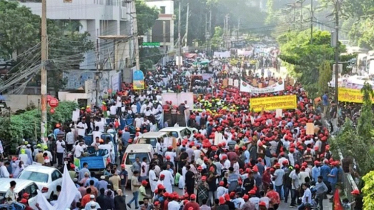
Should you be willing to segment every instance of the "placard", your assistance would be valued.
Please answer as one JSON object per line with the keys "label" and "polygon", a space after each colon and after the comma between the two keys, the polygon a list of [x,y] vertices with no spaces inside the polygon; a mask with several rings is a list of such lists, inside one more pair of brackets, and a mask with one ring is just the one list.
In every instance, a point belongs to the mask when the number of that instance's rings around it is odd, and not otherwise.
{"label": "placard", "polygon": [[313,135],[314,133],[314,124],[312,123],[306,123],[306,134],[309,135]]}
{"label": "placard", "polygon": [[282,109],[276,109],[276,116],[274,117],[282,117]]}

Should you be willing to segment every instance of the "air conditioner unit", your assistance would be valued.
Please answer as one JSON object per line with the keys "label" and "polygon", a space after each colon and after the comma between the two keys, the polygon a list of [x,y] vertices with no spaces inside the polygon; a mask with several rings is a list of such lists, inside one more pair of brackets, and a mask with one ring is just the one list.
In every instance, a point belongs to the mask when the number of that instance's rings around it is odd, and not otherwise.
{"label": "air conditioner unit", "polygon": [[127,8],[126,7],[122,7],[121,10],[121,19],[125,21],[129,20],[128,19]]}

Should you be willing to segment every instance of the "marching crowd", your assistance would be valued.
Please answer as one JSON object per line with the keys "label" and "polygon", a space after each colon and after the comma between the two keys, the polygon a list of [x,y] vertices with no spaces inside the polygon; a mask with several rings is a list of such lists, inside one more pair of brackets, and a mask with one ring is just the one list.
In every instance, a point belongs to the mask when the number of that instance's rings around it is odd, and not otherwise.
{"label": "marching crowd", "polygon": [[[28,144],[21,146],[19,162],[15,165],[15,160],[9,164],[16,170],[33,161],[46,165],[63,165],[64,156],[80,158],[88,146],[108,150],[110,155],[107,168],[101,176],[89,171],[87,163],[78,171],[72,162],[68,165],[69,173],[83,198],[72,203],[72,209],[115,209],[206,210],[210,209],[219,210],[277,210],[282,202],[299,209],[308,209],[319,204],[319,209],[323,210],[322,203],[327,194],[334,194],[337,184],[342,183],[343,172],[341,163],[332,156],[328,142],[329,132],[322,122],[321,112],[313,107],[313,102],[299,84],[292,85],[286,84],[284,91],[258,94],[243,93],[234,87],[222,87],[222,77],[210,77],[212,91],[194,99],[195,107],[190,109],[189,127],[194,127],[198,131],[182,139],[175,139],[177,146],[165,146],[162,140],[157,141],[153,158],[149,161],[145,158],[135,160],[130,168],[119,162],[127,146],[135,142],[140,134],[161,128],[165,125],[159,121],[163,106],[160,101],[164,90],[187,91],[189,78],[173,67],[168,66],[158,69],[159,76],[146,74],[147,89],[139,93],[131,89],[131,85],[123,84],[122,89],[103,102],[103,107],[82,108],[79,122],[75,124],[70,122],[57,125],[49,142],[55,142],[47,147],[38,145],[32,154]],[[249,98],[269,96],[297,95],[297,109],[283,110],[280,117],[273,111],[252,112],[250,107]],[[103,132],[114,134],[117,140],[118,156],[115,156],[115,148],[110,139],[100,139]],[[363,209],[359,191],[355,191],[356,200],[353,204],[357,210]],[[134,118],[133,123],[121,129],[120,118]],[[86,145],[83,139],[86,134],[93,134],[93,145]],[[131,189],[134,198],[126,201],[124,194],[126,187]],[[307,133],[306,123],[313,123],[314,127],[313,133]],[[160,75],[167,76],[164,81]],[[128,177],[129,169],[133,175]],[[52,200],[59,199],[57,194]],[[257,80],[268,80],[264,77]],[[48,150],[55,152],[53,156]]]}

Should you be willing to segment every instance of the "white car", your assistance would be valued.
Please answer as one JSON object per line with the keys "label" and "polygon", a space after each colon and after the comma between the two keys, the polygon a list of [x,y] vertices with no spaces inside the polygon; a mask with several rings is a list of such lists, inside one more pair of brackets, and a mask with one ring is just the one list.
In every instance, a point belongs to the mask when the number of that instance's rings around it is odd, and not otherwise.
{"label": "white car", "polygon": [[56,193],[56,189],[57,185],[61,185],[62,183],[62,174],[58,169],[50,167],[37,165],[31,165],[27,167],[21,172],[21,173],[18,178],[21,179],[29,180],[35,182],[45,197],[48,199],[54,194]]}
{"label": "white car", "polygon": [[178,139],[182,139],[187,137],[188,136],[192,135],[194,132],[198,132],[199,131],[195,128],[187,127],[167,127],[160,130],[159,131],[159,132],[163,132],[168,134],[168,136],[174,137]]}
{"label": "white car", "polygon": [[130,144],[126,149],[121,164],[125,164],[125,168],[128,173],[128,182],[130,181],[133,174],[132,169],[131,171],[132,165],[136,160],[136,158],[139,158],[141,163],[144,157],[148,158],[147,159],[147,163],[150,163],[151,159],[153,158],[154,150],[151,144]]}
{"label": "white car", "polygon": [[[5,201],[5,195],[7,191],[10,187],[10,183],[11,181],[15,181],[16,182],[16,186],[14,190],[14,191],[17,195],[21,199],[24,193],[30,194],[29,195],[28,203],[31,208],[36,209],[38,209],[36,207],[37,199],[36,198],[38,187],[33,181],[17,179],[9,178],[0,178],[0,203],[5,205],[4,203]],[[3,205],[0,206],[3,207]]]}

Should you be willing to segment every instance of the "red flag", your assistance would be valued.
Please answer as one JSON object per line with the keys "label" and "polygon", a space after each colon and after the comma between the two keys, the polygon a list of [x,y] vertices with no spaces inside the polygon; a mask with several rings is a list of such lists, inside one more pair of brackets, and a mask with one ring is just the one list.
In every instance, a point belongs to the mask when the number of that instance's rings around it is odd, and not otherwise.
{"label": "red flag", "polygon": [[339,191],[340,190],[336,189],[334,195],[333,202],[334,210],[343,210],[343,206],[341,204],[340,198]]}

